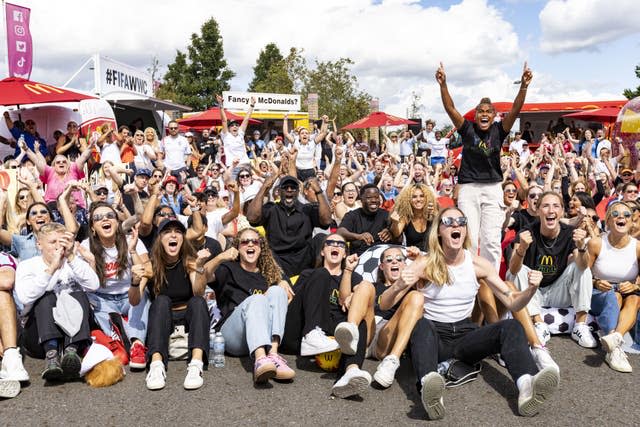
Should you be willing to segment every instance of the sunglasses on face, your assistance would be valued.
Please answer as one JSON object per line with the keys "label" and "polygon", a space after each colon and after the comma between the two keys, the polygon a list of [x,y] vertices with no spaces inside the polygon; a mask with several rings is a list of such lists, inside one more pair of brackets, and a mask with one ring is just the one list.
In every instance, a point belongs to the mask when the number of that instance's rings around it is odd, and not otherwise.
{"label": "sunglasses on face", "polygon": [[239,178],[242,179],[250,178],[252,176],[247,174],[246,174],[243,174],[239,175]]}
{"label": "sunglasses on face", "polygon": [[543,193],[532,193],[528,195],[529,200],[530,199],[534,199],[540,197],[540,195]]}
{"label": "sunglasses on face", "polygon": [[94,214],[92,218],[93,222],[99,222],[105,219],[110,220],[116,219],[117,217],[115,213],[110,211],[103,214]]}
{"label": "sunglasses on face", "polygon": [[99,196],[103,196],[108,194],[108,190],[104,189],[100,189],[95,191],[95,194]]}
{"label": "sunglasses on face", "polygon": [[395,260],[399,262],[403,262],[405,261],[405,257],[402,255],[396,255],[395,257],[390,255],[384,258],[384,262],[388,263],[392,263]]}
{"label": "sunglasses on face", "polygon": [[334,247],[346,248],[346,242],[341,240],[326,240],[325,242],[325,246]]}
{"label": "sunglasses on face", "polygon": [[16,165],[9,165],[9,169],[16,169],[19,167]]}
{"label": "sunglasses on face", "polygon": [[22,194],[20,195],[19,195],[18,199],[21,200],[25,200],[30,196],[27,194]]}
{"label": "sunglasses on face", "polygon": [[257,246],[260,244],[260,239],[256,239],[246,238],[248,239],[243,239],[239,242],[241,246],[246,246],[250,244]]}
{"label": "sunglasses on face", "polygon": [[[514,189],[505,189],[504,192],[507,193],[516,193],[516,190]],[[448,186],[447,188],[449,188]]]}
{"label": "sunglasses on face", "polygon": [[632,216],[632,213],[628,211],[621,212],[619,211],[614,211],[610,214],[614,218],[620,217],[618,216],[623,216],[623,217],[628,219],[629,218]]}
{"label": "sunglasses on face", "polygon": [[632,173],[625,173],[621,174],[623,177],[631,177],[632,175]]}
{"label": "sunglasses on face", "polygon": [[162,175],[153,175],[153,178],[158,178],[158,179],[162,178]]}
{"label": "sunglasses on face", "polygon": [[29,216],[46,215],[50,214],[49,213],[46,209],[43,209],[39,210],[33,210],[29,212]]}
{"label": "sunglasses on face", "polygon": [[638,190],[636,189],[634,190],[626,190],[625,193],[638,193]]}
{"label": "sunglasses on face", "polygon": [[444,226],[448,227],[452,227],[455,225],[461,226],[465,226],[467,223],[467,218],[463,216],[464,217],[443,217],[441,218],[441,222]]}
{"label": "sunglasses on face", "polygon": [[175,217],[174,213],[172,212],[160,212],[156,215],[162,218],[173,217]]}
{"label": "sunglasses on face", "polygon": [[342,193],[340,192],[334,192],[334,196],[338,196],[338,197],[342,195]]}

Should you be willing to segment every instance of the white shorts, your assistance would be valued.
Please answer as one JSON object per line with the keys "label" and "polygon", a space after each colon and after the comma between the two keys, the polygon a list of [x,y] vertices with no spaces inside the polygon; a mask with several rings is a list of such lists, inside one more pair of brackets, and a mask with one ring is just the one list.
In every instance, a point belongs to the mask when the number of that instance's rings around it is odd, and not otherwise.
{"label": "white shorts", "polygon": [[376,325],[374,335],[369,346],[368,346],[365,357],[368,358],[377,359],[375,352],[379,335],[379,334],[382,329],[388,322],[388,320],[376,315],[375,318]]}

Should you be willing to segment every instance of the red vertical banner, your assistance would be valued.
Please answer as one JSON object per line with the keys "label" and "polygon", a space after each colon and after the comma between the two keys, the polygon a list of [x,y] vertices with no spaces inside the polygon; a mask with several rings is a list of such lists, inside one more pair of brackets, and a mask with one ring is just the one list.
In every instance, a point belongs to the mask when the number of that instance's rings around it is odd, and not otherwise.
{"label": "red vertical banner", "polygon": [[30,12],[29,8],[24,7],[8,3],[5,3],[8,60],[9,76],[29,79],[32,69],[32,58],[33,50],[32,39],[29,28]]}

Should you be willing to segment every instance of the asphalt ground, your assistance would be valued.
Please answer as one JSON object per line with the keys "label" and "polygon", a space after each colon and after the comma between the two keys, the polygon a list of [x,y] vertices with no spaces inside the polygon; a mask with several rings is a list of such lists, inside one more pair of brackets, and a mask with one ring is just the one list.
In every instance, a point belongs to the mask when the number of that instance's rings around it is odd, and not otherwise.
{"label": "asphalt ground", "polygon": [[[624,374],[613,371],[604,362],[602,349],[582,349],[567,336],[554,336],[548,345],[561,370],[560,389],[535,418],[524,418],[517,415],[517,391],[506,370],[492,360],[485,360],[479,378],[474,382],[446,391],[444,397],[446,416],[442,421],[427,421],[415,384],[410,359],[404,357],[394,383],[389,389],[383,390],[372,387],[361,396],[344,400],[331,397],[330,391],[336,375],[319,370],[309,358],[285,356],[298,373],[292,383],[271,383],[256,387],[252,381],[252,362],[247,358],[226,357],[226,368],[211,368],[204,373],[204,387],[195,391],[184,391],[182,384],[186,370],[184,362],[170,362],[166,388],[152,393],[145,388],[145,372],[129,372],[122,383],[103,389],[94,389],[81,382],[49,385],[39,378],[44,361],[25,358],[25,365],[32,379],[15,399],[0,400],[0,425],[33,426],[84,425],[98,426],[125,425],[258,425],[367,426],[432,424],[461,426],[474,425],[508,426],[529,425],[589,426],[594,425],[636,425],[640,418],[639,391],[640,355],[628,355],[635,372]],[[374,373],[378,362],[367,359],[363,368]]]}

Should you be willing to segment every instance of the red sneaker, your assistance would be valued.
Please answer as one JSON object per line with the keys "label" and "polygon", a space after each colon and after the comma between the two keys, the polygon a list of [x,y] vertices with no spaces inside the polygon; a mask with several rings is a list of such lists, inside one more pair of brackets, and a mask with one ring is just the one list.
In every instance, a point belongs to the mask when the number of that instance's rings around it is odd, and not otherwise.
{"label": "red sneaker", "polygon": [[91,335],[95,340],[96,343],[103,345],[109,349],[113,354],[114,356],[119,358],[123,366],[129,365],[129,357],[121,341],[112,338],[107,336],[103,331],[99,330],[91,330]]}
{"label": "red sneaker", "polygon": [[146,355],[147,349],[140,341],[136,340],[131,346],[130,357],[130,368],[135,369],[146,369]]}

